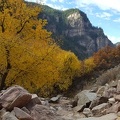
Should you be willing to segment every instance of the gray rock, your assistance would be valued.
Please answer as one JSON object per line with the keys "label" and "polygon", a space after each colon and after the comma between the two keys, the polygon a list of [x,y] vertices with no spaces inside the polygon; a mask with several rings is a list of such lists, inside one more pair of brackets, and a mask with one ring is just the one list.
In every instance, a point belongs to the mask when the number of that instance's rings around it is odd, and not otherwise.
{"label": "gray rock", "polygon": [[52,97],[49,101],[49,103],[58,103],[60,98],[61,98],[62,95],[57,95],[56,97]]}
{"label": "gray rock", "polygon": [[24,107],[20,109],[27,113],[30,114],[30,111],[25,107]]}
{"label": "gray rock", "polygon": [[105,90],[105,86],[100,86],[97,91],[96,94],[97,92],[97,96],[102,96]]}
{"label": "gray rock", "polygon": [[109,108],[109,104],[107,103],[103,103],[99,105],[94,107],[92,110],[93,115],[96,116],[101,116],[105,114],[105,110]]}
{"label": "gray rock", "polygon": [[31,113],[32,118],[35,120],[63,120],[59,118],[61,117],[58,116],[51,110],[47,107],[42,105],[37,105],[37,104],[33,107],[32,107],[30,111]]}
{"label": "gray rock", "polygon": [[120,80],[118,80],[117,88],[117,92],[120,93]]}
{"label": "gray rock", "polygon": [[120,109],[120,103],[115,103],[110,107],[106,110],[107,115],[109,113],[117,113]]}
{"label": "gray rock", "polygon": [[109,97],[108,102],[112,104],[115,103],[115,98],[110,98]]}
{"label": "gray rock", "polygon": [[115,113],[111,113],[100,117],[92,117],[86,118],[76,119],[79,120],[116,120],[117,116]]}
{"label": "gray rock", "polygon": [[103,96],[109,98],[114,97],[114,95],[115,95],[117,91],[116,92],[116,88],[112,87],[111,87],[107,89],[105,89]]}
{"label": "gray rock", "polygon": [[16,107],[14,107],[14,112],[16,117],[20,120],[33,120],[33,118],[28,114],[22,110]]}
{"label": "gray rock", "polygon": [[108,102],[108,98],[104,97],[97,97],[96,99],[92,101],[89,107],[91,109],[96,106],[103,103],[107,103]]}
{"label": "gray rock", "polygon": [[109,85],[112,87],[117,87],[118,81],[112,81]]}
{"label": "gray rock", "polygon": [[92,117],[93,115],[90,109],[88,108],[84,108],[83,113],[86,117]]}
{"label": "gray rock", "polygon": [[5,114],[1,117],[2,119],[3,120],[20,120],[18,119],[14,116],[14,115],[9,112],[8,112],[4,113]]}
{"label": "gray rock", "polygon": [[120,95],[115,95],[115,97],[114,97],[116,101],[119,101],[120,103]]}
{"label": "gray rock", "polygon": [[75,100],[77,100],[77,106],[83,105],[87,105],[85,104],[88,103],[96,99],[97,95],[96,93],[93,93],[88,90],[83,90],[83,91],[79,93],[75,96]]}
{"label": "gray rock", "polygon": [[4,113],[5,115],[6,111],[3,107],[0,111],[0,120],[1,120],[1,115],[2,117]]}
{"label": "gray rock", "polygon": [[78,106],[77,106],[73,108],[74,112],[82,112],[85,106],[84,105],[80,105]]}

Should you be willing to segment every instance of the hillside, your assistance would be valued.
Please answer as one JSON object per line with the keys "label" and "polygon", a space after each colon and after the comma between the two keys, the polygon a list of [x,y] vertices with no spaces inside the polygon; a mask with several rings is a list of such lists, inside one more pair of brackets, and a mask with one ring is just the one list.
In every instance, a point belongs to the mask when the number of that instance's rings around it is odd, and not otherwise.
{"label": "hillside", "polygon": [[120,45],[120,42],[118,42],[115,44],[116,46]]}
{"label": "hillside", "polygon": [[43,10],[42,14],[39,15],[39,18],[47,19],[48,23],[47,27],[46,28],[53,33],[53,37],[56,39],[61,40],[60,46],[65,50],[69,50],[73,52],[77,55],[79,59],[83,59],[87,57],[92,55],[93,53],[106,46],[114,46],[113,44],[107,37],[104,33],[103,29],[102,28],[94,27],[90,22],[86,14],[78,9],[71,9],[63,11],[58,10],[51,8],[47,6],[43,6]]}

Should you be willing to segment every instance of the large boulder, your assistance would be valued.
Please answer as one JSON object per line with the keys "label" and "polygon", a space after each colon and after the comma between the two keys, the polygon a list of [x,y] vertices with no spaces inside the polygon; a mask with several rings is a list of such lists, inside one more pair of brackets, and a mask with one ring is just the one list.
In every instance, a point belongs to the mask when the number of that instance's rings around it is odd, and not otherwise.
{"label": "large boulder", "polygon": [[96,93],[91,92],[88,90],[83,90],[82,92],[78,93],[75,97],[75,101],[77,101],[77,106],[85,105],[90,102],[96,99],[97,95]]}
{"label": "large boulder", "polygon": [[21,87],[16,85],[17,86],[13,86],[7,89],[0,94],[0,103],[2,103],[2,107],[5,108],[5,109],[10,111],[13,110],[14,107],[20,107],[20,108],[26,105],[31,99],[32,95],[29,93],[28,92],[28,91]]}

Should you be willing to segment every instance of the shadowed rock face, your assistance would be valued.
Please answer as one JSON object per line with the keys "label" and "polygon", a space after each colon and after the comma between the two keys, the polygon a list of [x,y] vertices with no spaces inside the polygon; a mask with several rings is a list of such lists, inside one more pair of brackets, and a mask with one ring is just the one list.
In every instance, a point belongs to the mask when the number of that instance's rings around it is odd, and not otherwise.
{"label": "shadowed rock face", "polygon": [[47,6],[43,6],[43,14],[39,15],[39,18],[47,19],[48,21],[47,29],[52,32],[53,32],[53,36],[56,40],[57,38],[62,40],[62,44],[61,47],[66,50],[70,50],[74,52],[79,58],[84,58],[92,55],[93,53],[106,46],[114,46],[104,33],[102,29],[97,27],[92,26],[92,25],[86,15],[86,14],[81,11],[77,9],[70,9],[65,11],[61,11],[53,9]]}

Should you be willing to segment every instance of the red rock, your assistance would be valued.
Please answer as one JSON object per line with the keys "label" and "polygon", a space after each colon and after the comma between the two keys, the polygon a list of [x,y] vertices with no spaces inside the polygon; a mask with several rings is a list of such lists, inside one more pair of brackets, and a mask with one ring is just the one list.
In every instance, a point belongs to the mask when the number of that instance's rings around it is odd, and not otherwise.
{"label": "red rock", "polygon": [[2,103],[2,107],[6,109],[7,110],[13,110],[14,107],[22,107],[26,105],[31,99],[32,95],[29,93],[28,92],[28,91],[21,87],[16,85],[17,86],[13,86],[5,90],[0,96],[0,103]]}

